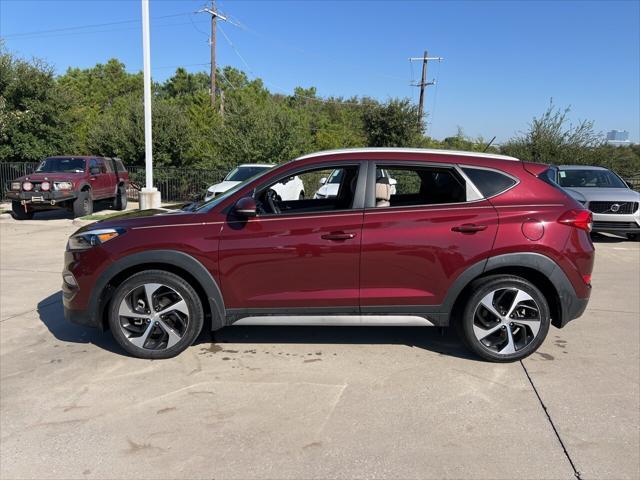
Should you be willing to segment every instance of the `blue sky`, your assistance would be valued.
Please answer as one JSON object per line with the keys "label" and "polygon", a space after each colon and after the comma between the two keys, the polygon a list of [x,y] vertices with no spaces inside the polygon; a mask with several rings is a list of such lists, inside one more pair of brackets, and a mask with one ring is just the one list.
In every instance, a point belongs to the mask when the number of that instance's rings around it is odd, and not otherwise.
{"label": "blue sky", "polygon": [[[420,56],[425,49],[446,59],[441,63],[430,63],[428,78],[437,80],[437,86],[428,88],[426,109],[429,114],[429,133],[437,139],[454,134],[460,125],[469,136],[498,137],[499,142],[526,128],[532,117],[543,112],[551,97],[558,106],[572,106],[571,119],[593,119],[597,130],[627,129],[633,141],[640,142],[640,1],[493,2],[361,1],[225,1],[218,1],[218,7],[238,25],[223,24],[218,36],[218,64],[249,70],[250,77],[262,77],[271,90],[290,93],[295,86],[317,86],[319,96],[367,95],[383,100],[392,97],[409,97],[417,101],[418,89],[408,85],[419,78],[419,64],[409,65],[408,56]],[[141,68],[140,0],[92,1],[56,1],[0,0],[0,32],[8,49],[24,57],[37,57],[47,60],[61,74],[68,66],[89,67],[116,56],[133,72]],[[192,71],[206,70],[209,57],[207,41],[208,21],[205,15],[190,14],[204,5],[204,0],[151,0],[152,63],[154,80],[165,80],[180,64]],[[42,31],[126,21],[132,22],[48,32]]]}

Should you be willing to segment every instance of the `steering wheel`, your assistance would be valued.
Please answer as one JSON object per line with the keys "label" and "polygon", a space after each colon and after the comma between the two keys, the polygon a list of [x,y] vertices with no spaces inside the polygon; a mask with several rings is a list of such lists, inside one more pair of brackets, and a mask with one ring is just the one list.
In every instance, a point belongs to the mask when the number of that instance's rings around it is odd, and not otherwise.
{"label": "steering wheel", "polygon": [[276,214],[280,214],[282,212],[281,211],[278,205],[278,196],[276,192],[272,189],[269,189],[265,194],[265,198],[270,208],[272,213]]}

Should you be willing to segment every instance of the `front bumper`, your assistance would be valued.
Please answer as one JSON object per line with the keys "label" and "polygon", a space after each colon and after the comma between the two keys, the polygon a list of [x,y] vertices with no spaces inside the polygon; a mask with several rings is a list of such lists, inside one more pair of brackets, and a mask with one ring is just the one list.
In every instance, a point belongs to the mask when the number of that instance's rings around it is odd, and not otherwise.
{"label": "front bumper", "polygon": [[77,197],[76,193],[72,191],[64,191],[52,190],[50,191],[10,191],[6,192],[6,197],[13,201],[18,201],[22,204],[39,205],[54,205],[61,202],[73,200]]}
{"label": "front bumper", "polygon": [[593,213],[593,226],[592,231],[596,232],[620,234],[633,233],[640,233],[640,210],[639,210],[632,214],[611,214]]}

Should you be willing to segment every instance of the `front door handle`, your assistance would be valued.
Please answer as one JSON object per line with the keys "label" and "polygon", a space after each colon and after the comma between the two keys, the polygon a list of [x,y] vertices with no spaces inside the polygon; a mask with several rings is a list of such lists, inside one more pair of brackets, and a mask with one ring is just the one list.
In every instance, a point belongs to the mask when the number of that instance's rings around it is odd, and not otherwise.
{"label": "front door handle", "polygon": [[486,225],[468,224],[464,224],[462,225],[456,226],[451,229],[452,231],[462,233],[468,234],[472,234],[477,232],[484,231],[487,227]]}
{"label": "front door handle", "polygon": [[320,237],[325,240],[340,241],[345,240],[352,239],[356,237],[356,234],[354,233],[335,232],[333,233],[325,234]]}

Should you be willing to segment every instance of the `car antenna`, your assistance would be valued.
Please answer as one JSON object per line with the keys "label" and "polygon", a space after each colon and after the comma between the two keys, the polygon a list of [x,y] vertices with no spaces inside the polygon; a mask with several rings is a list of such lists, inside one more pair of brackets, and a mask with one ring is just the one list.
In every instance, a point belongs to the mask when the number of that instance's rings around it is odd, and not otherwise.
{"label": "car antenna", "polygon": [[483,153],[487,151],[487,150],[496,138],[496,136],[494,136],[491,140],[485,147],[483,151]]}

